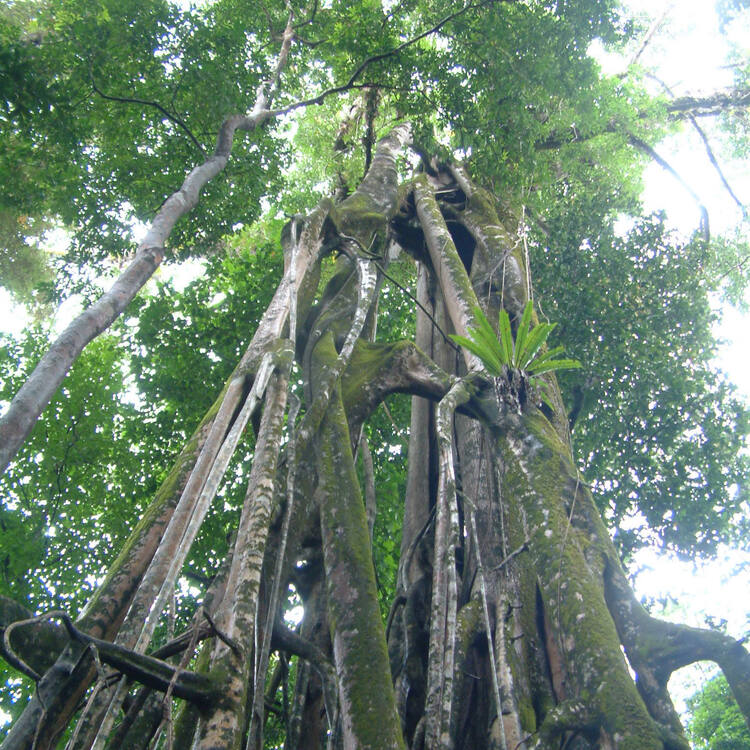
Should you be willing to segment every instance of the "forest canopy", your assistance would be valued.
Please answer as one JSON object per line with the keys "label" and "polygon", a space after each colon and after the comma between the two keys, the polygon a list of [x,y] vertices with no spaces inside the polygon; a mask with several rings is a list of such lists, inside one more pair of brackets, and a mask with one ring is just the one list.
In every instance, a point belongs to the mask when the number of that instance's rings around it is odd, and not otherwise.
{"label": "forest canopy", "polygon": [[[290,629],[316,608],[319,580],[305,575],[322,554],[330,587],[323,457],[294,456],[295,425],[319,424],[319,445],[352,443],[352,481],[367,508],[376,601],[388,638],[396,638],[400,597],[409,602],[416,546],[439,535],[440,407],[434,406],[424,455],[415,451],[415,403],[456,398],[454,462],[459,533],[445,567],[456,571],[454,611],[494,595],[478,588],[484,550],[504,576],[511,521],[501,541],[485,541],[468,499],[472,452],[486,454],[489,436],[521,429],[487,417],[479,385],[461,403],[452,388],[481,369],[448,338],[469,314],[459,281],[451,294],[432,254],[429,210],[438,215],[474,298],[496,323],[499,309],[509,310],[515,337],[525,298],[534,301],[534,324],[555,323],[548,343],[582,365],[550,377],[551,404],[544,404],[523,372],[492,397],[550,425],[569,458],[567,525],[575,524],[579,491],[589,493],[625,567],[643,547],[701,562],[727,548],[747,550],[750,409],[715,363],[721,305],[743,301],[747,279],[747,210],[721,169],[749,152],[750,59],[735,41],[750,12],[745,0],[715,3],[733,79],[732,89],[710,92],[671,89],[644,51],[669,29],[669,19],[636,14],[614,0],[523,0],[330,2],[217,0],[196,6],[157,0],[14,0],[0,9],[0,283],[28,323],[21,333],[0,333],[0,398],[5,472],[0,480],[1,627],[55,610],[91,627],[97,598],[170,483],[186,449],[207,426],[240,371],[249,373],[242,399],[255,394],[262,366],[247,359],[284,283],[304,285],[288,297],[301,307],[263,352],[276,359],[263,406],[238,439],[151,639],[152,651],[192,624],[236,553],[249,477],[255,477],[275,414],[281,431],[267,471],[277,477],[268,533],[281,528],[287,493],[306,493],[323,531],[284,558],[285,541],[267,543],[258,613],[276,607]],[[663,213],[643,209],[643,169],[654,162],[685,183],[659,150],[665,137],[698,132],[742,222],[718,235],[696,194],[695,225],[674,230]],[[525,696],[508,709],[503,684],[495,686],[497,706],[460,685],[447,723],[455,737],[468,705],[487,721],[487,738],[512,715],[525,742],[558,738],[548,703],[562,702],[552,655],[545,699]],[[268,715],[254,739],[276,748],[295,736],[290,696],[302,673],[301,645],[279,646],[258,620],[253,627],[269,636],[254,658],[268,668]],[[49,389],[22,435],[13,399],[58,337],[71,302],[92,310],[88,332],[63,341],[71,370],[41,374]],[[383,397],[358,411],[370,396],[363,372],[395,342],[415,341],[428,359]],[[35,681],[6,645],[0,709],[15,722],[31,699]],[[425,677],[427,696],[407,700],[399,724],[410,747],[429,747],[431,677]],[[419,534],[408,527],[412,456],[429,467],[430,519]],[[314,227],[318,233],[314,278],[288,279]],[[597,46],[625,61],[619,73],[606,75],[591,52]],[[460,426],[467,414],[487,431],[477,444]],[[592,729],[562,723],[563,730],[597,747]],[[684,747],[682,731],[672,724],[664,748]],[[663,730],[671,713],[658,714],[639,685],[652,717]],[[96,638],[114,640],[124,611]],[[512,476],[512,448],[494,458]],[[504,248],[500,256],[483,249],[489,235]],[[340,714],[324,706],[332,738]],[[425,349],[422,325],[432,325],[433,349]],[[321,389],[327,416],[313,422]],[[94,740],[84,712],[79,737]],[[53,665],[35,655],[39,676]],[[59,714],[70,722],[84,703]],[[517,259],[518,277],[506,269],[507,258]],[[288,395],[274,407],[274,387]],[[435,308],[424,310],[428,284]]]}

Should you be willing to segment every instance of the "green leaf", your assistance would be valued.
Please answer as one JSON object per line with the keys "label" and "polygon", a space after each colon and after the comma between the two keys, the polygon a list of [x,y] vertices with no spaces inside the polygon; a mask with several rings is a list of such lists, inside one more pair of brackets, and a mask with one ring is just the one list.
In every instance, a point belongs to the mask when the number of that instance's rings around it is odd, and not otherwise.
{"label": "green leaf", "polygon": [[500,312],[498,320],[499,336],[495,333],[482,310],[476,306],[473,311],[478,326],[468,329],[469,337],[451,334],[451,339],[477,356],[491,375],[498,376],[502,374],[504,365],[526,370],[529,374],[534,376],[551,371],[576,368],[581,366],[578,361],[570,359],[553,359],[564,351],[562,346],[555,347],[536,358],[537,353],[556,324],[540,323],[529,332],[532,309],[532,304],[530,300],[525,306],[515,343],[508,314],[503,308]]}
{"label": "green leaf", "polygon": [[517,366],[514,356],[514,344],[509,317],[505,309],[501,309],[499,315],[499,322],[500,342],[506,362],[510,366]]}
{"label": "green leaf", "polygon": [[528,364],[532,361],[556,324],[539,323],[536,327],[532,329],[527,338],[526,343],[525,351],[519,354],[517,366],[521,369],[525,369]]}
{"label": "green leaf", "polygon": [[475,307],[473,311],[478,324],[477,328],[471,330],[478,338],[485,342],[486,345],[493,350],[500,359],[502,364],[510,364],[510,360],[506,357],[506,353],[494,330],[483,312],[479,307]]}
{"label": "green leaf", "polygon": [[551,360],[539,365],[535,364],[527,370],[528,372],[536,376],[540,375],[544,373],[558,370],[573,369],[580,368],[581,364],[579,361],[570,359],[560,359],[558,360]]}
{"label": "green leaf", "polygon": [[532,372],[534,368],[540,364],[549,360],[559,355],[564,351],[564,347],[560,346],[557,346],[535,358],[526,368],[528,372]]}
{"label": "green leaf", "polygon": [[454,342],[462,346],[475,355],[480,359],[485,367],[492,375],[499,376],[502,372],[502,363],[498,356],[496,351],[486,346],[483,342],[458,335],[451,334],[450,337]]}
{"label": "green leaf", "polygon": [[525,306],[519,326],[516,338],[515,347],[516,357],[520,358],[525,349],[527,337],[531,320],[532,308],[532,304],[531,300],[528,300]]}

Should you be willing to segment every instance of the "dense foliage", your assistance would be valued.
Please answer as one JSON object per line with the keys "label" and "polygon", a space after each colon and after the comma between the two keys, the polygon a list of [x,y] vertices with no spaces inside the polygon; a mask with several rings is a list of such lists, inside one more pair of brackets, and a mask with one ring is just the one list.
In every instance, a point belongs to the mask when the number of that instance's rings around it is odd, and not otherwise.
{"label": "dense foliage", "polygon": [[748,750],[750,746],[750,732],[732,696],[725,678],[720,675],[713,678],[707,683],[702,691],[691,698],[688,703],[690,718],[688,725],[688,732],[696,750]]}

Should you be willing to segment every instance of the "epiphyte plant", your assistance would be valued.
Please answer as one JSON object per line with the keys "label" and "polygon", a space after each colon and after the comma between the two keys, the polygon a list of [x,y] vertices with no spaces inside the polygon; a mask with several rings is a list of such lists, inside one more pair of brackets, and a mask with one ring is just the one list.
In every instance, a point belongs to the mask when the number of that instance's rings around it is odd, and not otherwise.
{"label": "epiphyte plant", "polygon": [[[549,398],[543,385],[537,377],[548,372],[582,367],[581,362],[573,359],[555,359],[565,350],[561,345],[542,352],[543,346],[556,324],[541,322],[530,329],[533,303],[528,299],[514,340],[508,313],[502,307],[499,314],[497,335],[482,310],[476,306],[473,311],[478,325],[468,330],[469,336],[451,335],[453,340],[477,356],[488,372],[496,378],[506,377],[510,382],[528,380],[530,384],[539,386],[543,401],[549,405]],[[520,373],[521,379],[514,377],[513,371]]]}

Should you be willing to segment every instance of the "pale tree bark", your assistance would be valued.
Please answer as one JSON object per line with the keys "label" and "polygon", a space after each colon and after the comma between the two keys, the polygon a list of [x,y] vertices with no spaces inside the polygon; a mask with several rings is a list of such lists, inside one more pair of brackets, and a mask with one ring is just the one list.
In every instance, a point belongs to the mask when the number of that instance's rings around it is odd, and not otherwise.
{"label": "pale tree bark", "polygon": [[456,408],[469,400],[469,394],[464,383],[458,380],[440,402],[437,411],[436,425],[439,459],[439,473],[437,493],[432,593],[432,604],[430,616],[430,636],[425,715],[425,743],[427,747],[452,748],[455,651],[458,592],[455,552],[460,537],[453,449],[453,418]]}

